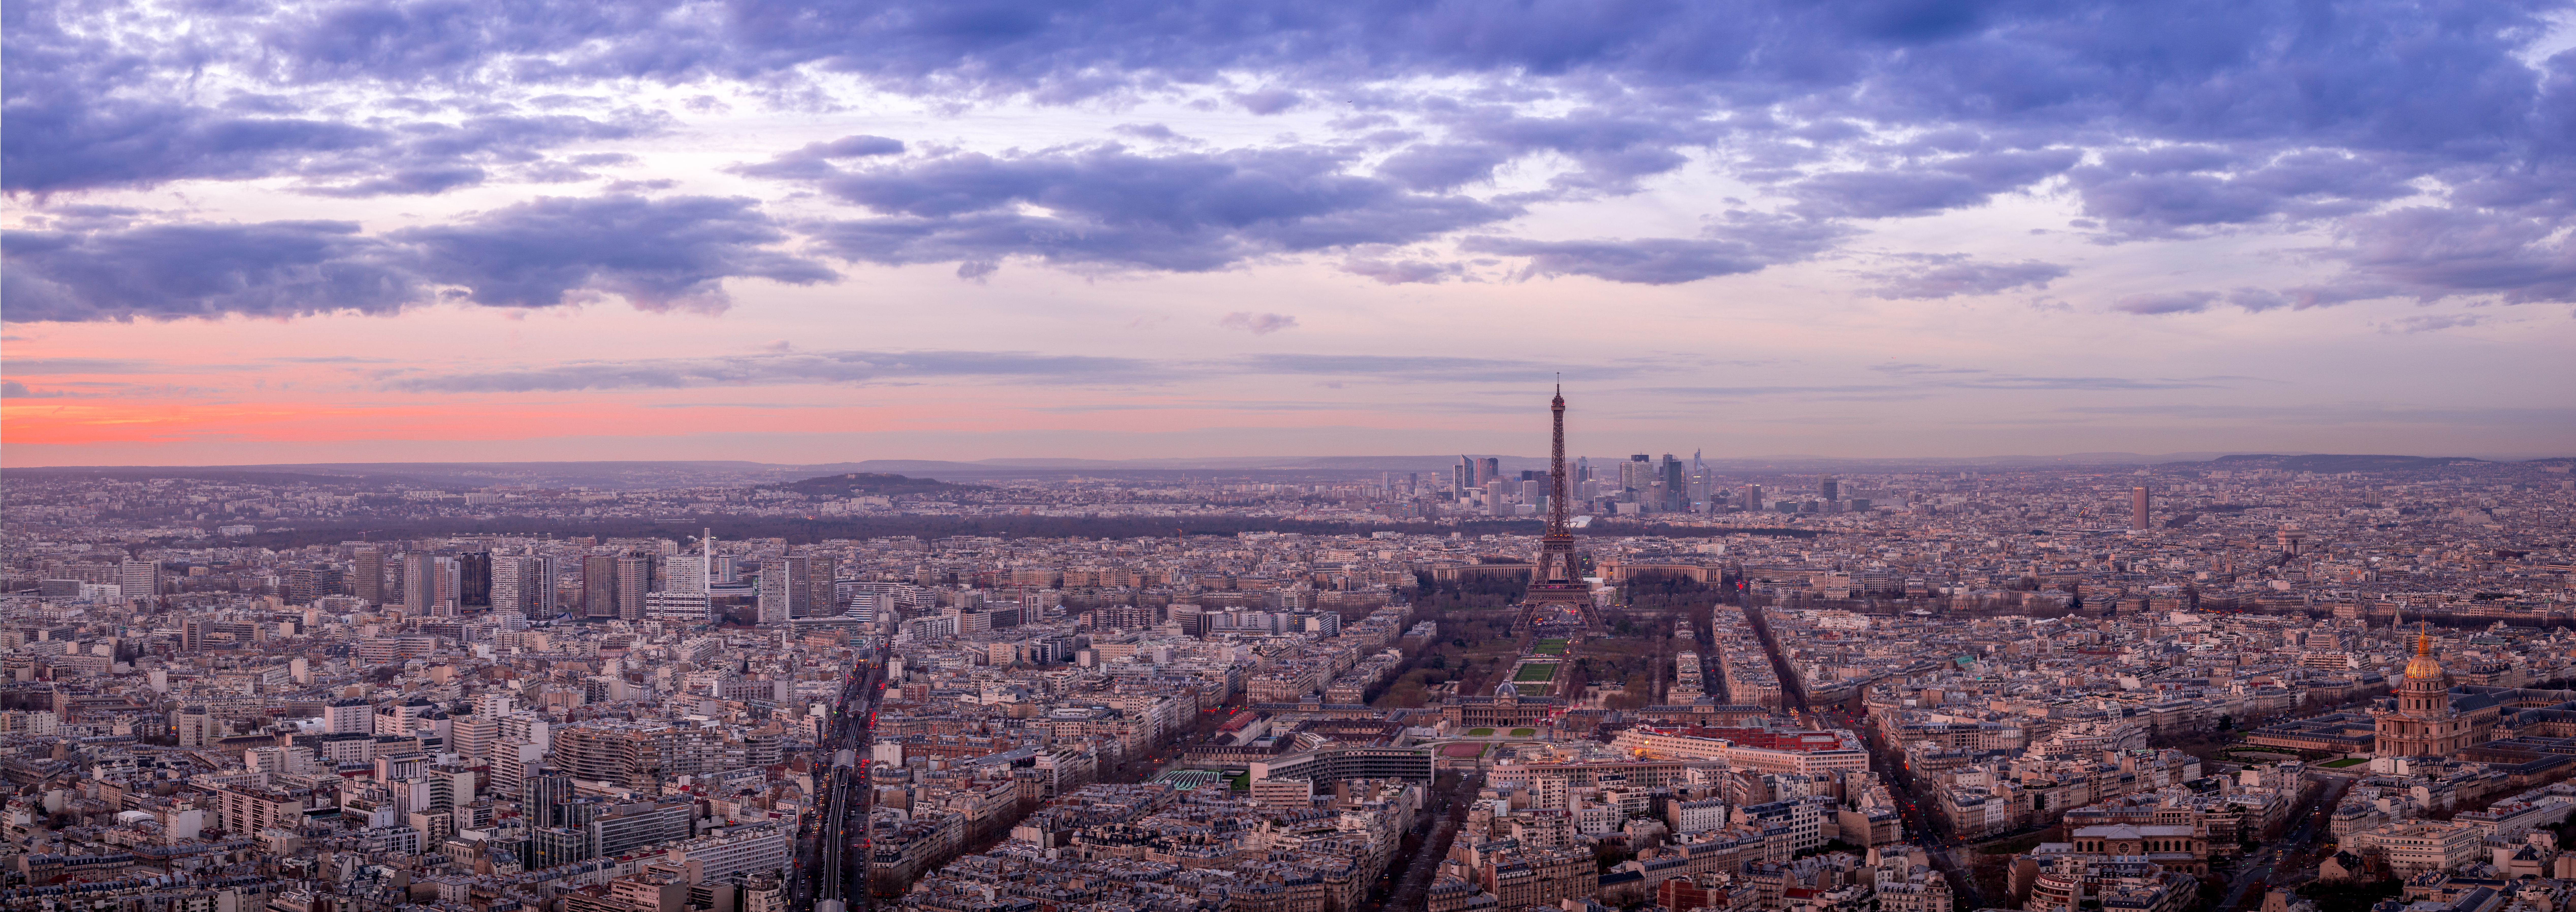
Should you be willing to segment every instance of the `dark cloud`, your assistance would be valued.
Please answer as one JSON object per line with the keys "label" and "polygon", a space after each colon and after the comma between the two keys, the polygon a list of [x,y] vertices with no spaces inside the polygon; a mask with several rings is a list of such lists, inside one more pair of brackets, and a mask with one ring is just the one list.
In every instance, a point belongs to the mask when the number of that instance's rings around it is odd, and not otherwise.
{"label": "dark cloud", "polygon": [[1460,264],[1414,259],[1394,260],[1360,257],[1355,257],[1340,263],[1340,271],[1370,278],[1384,284],[1436,283],[1457,277],[1464,272]]}
{"label": "dark cloud", "polygon": [[254,179],[298,171],[308,161],[378,148],[391,137],[382,131],[313,119],[232,116],[201,107],[106,97],[21,97],[14,93],[0,110],[0,187],[13,192],[45,193],[125,185],[149,185],[184,179]]}
{"label": "dark cloud", "polygon": [[2144,416],[2260,422],[2266,425],[2449,424],[2527,428],[2576,426],[2576,407],[2410,407],[2382,402],[2347,402],[2343,403],[2298,403],[2278,406],[2205,403],[2120,406],[2075,406],[2057,410],[2064,413],[2131,418]]}
{"label": "dark cloud", "polygon": [[1949,209],[1981,205],[1999,193],[2015,190],[2063,172],[2078,161],[2081,154],[2068,148],[2033,151],[1984,153],[1947,158],[1914,166],[1883,170],[1830,172],[1806,179],[1787,188],[1801,202],[1800,211],[1815,217],[1882,218],[1930,214]]}
{"label": "dark cloud", "polygon": [[2485,316],[2472,314],[2443,314],[2401,318],[2382,326],[2382,332],[2404,334],[2412,334],[2475,326],[2485,321]]}
{"label": "dark cloud", "polygon": [[310,188],[303,192],[315,195],[342,197],[368,197],[388,195],[433,195],[453,188],[481,183],[487,174],[482,168],[470,166],[402,170],[350,184]]}
{"label": "dark cloud", "polygon": [[2206,310],[2220,299],[2217,293],[2205,291],[2182,291],[2178,292],[2143,293],[2124,296],[2113,302],[2112,310],[2139,315],[2159,315],[2179,313],[2194,313]]}
{"label": "dark cloud", "polygon": [[1478,144],[1425,143],[1409,147],[1380,162],[1378,174],[1397,180],[1411,189],[1430,191],[1446,191],[1466,184],[1490,182],[1497,168],[1514,156],[1514,152],[1498,146]]}
{"label": "dark cloud", "polygon": [[79,397],[83,394],[58,389],[31,389],[18,380],[0,381],[0,399],[59,398]]}
{"label": "dark cloud", "polygon": [[2005,390],[2081,390],[2104,391],[2218,388],[2226,385],[2212,381],[2246,379],[2238,377],[2151,378],[2146,379],[2082,376],[2031,376],[1974,368],[1958,368],[1912,363],[1873,366],[1874,371],[1907,378],[1916,385],[1949,388]]}
{"label": "dark cloud", "polygon": [[902,154],[907,147],[900,140],[870,135],[854,135],[829,142],[813,143],[794,151],[778,155],[768,162],[736,166],[727,170],[748,176],[782,179],[821,179],[839,174],[830,162],[859,158]]}
{"label": "dark cloud", "polygon": [[839,351],[806,353],[786,352],[689,359],[681,358],[575,362],[524,369],[390,377],[383,382],[388,389],[417,392],[515,392],[861,383],[870,381],[930,378],[950,379],[984,377],[1071,382],[1126,383],[1164,379],[1169,370],[1134,358],[1044,355],[1031,352],[922,351],[918,352]]}
{"label": "dark cloud", "polygon": [[[387,389],[417,392],[556,392],[581,390],[646,389],[992,379],[1109,385],[1168,384],[1202,376],[1246,374],[1362,378],[1385,381],[1538,384],[1563,366],[1512,360],[1432,356],[1410,357],[1311,353],[1267,353],[1220,360],[1158,361],[1126,357],[1046,355],[1012,351],[856,351],[801,352],[790,350],[712,357],[582,361],[509,370],[444,373],[394,372],[377,380]],[[1613,377],[1636,373],[1630,368],[1594,368],[1583,372],[1586,377]]]}
{"label": "dark cloud", "polygon": [[244,225],[159,225],[96,233],[8,232],[0,241],[9,268],[0,273],[0,299],[6,299],[8,322],[164,319],[242,315],[280,317],[342,311],[389,313],[420,297],[419,281],[402,251],[360,234],[355,222],[292,221]]}
{"label": "dark cloud", "polygon": [[1913,257],[1919,265],[1914,268],[1884,271],[1869,275],[1881,283],[1866,292],[1878,298],[1928,300],[1962,296],[1982,296],[2023,288],[2043,288],[2056,279],[2070,273],[2065,266],[2033,260],[2010,263],[1981,262],[1954,255]]}
{"label": "dark cloud", "polygon": [[1284,113],[1304,103],[1305,98],[1297,92],[1284,89],[1270,88],[1247,93],[1234,93],[1229,95],[1230,99],[1247,110],[1258,115],[1272,115]]}
{"label": "dark cloud", "polygon": [[1758,271],[1769,266],[1812,258],[1842,236],[1848,230],[1829,223],[1732,212],[1728,220],[1696,239],[1660,238],[1620,240],[1543,241],[1487,236],[1470,237],[1461,242],[1462,250],[1528,258],[1527,274],[1535,276],[1585,275],[1617,282],[1641,284],[1675,284],[1712,277]]}
{"label": "dark cloud", "polygon": [[2326,252],[2349,265],[2353,299],[2401,292],[2427,301],[2455,295],[2489,295],[2505,303],[2576,302],[2576,237],[2571,237],[2561,220],[2513,213],[2452,208],[2411,207],[2349,220],[2345,233],[2347,244]]}
{"label": "dark cloud", "polygon": [[123,359],[87,358],[19,358],[9,358],[5,363],[5,369],[12,373],[21,375],[48,376],[91,374],[124,374],[156,372],[167,366],[159,362]]}
{"label": "dark cloud", "polygon": [[[982,171],[953,154],[868,168],[861,159],[787,156],[743,171],[819,183],[883,216],[834,227],[834,249],[861,261],[995,263],[1008,255],[1111,268],[1209,270],[1271,253],[1418,240],[1491,224],[1536,201],[1630,192],[1703,156],[1796,201],[1807,223],[1914,216],[1971,206],[2061,180],[2118,239],[2329,222],[2349,240],[2350,284],[2531,302],[2570,296],[2558,242],[2576,205],[2576,55],[2530,62],[2527,44],[2556,30],[2568,3],[2424,3],[2407,0],[1942,3],[1917,0],[1543,0],[1503,5],[1262,0],[1197,5],[1129,0],[686,4],[678,0],[340,0],[304,5],[188,3],[188,29],[167,28],[168,11],[117,1],[17,0],[0,23],[0,189],[42,194],[183,180],[292,177],[305,191],[344,196],[432,194],[481,181],[588,179],[587,165],[548,159],[551,149],[663,130],[652,117],[494,114],[491,123],[430,121],[438,97],[530,93],[544,110],[599,109],[620,85],[728,81],[793,98],[821,71],[954,108],[1010,96],[1050,105],[1175,93],[1266,114],[1331,106],[1349,128],[1402,112],[1426,133],[1361,176],[1342,153],[1272,149],[1207,155],[1216,165],[1283,183],[1244,218],[1241,178],[1203,177],[1206,161],[1156,160],[1160,178],[1131,181],[1099,153],[1061,150],[1003,156]],[[1745,271],[1785,242],[1716,237],[1631,244],[1508,242],[1551,271],[1660,282]],[[2457,230],[2357,222],[2430,181],[2449,187],[2449,217],[2487,223]],[[1540,193],[1486,201],[1445,196],[1537,155],[1571,164]],[[2374,241],[2426,230],[2455,245],[2398,256]],[[343,102],[371,90],[412,115],[358,119]],[[196,100],[207,73],[256,85],[217,102]],[[1206,212],[1152,194],[1187,187],[1223,201]],[[1081,200],[1091,183],[1143,197],[1133,204]],[[1330,161],[1322,171],[1277,167],[1298,154]],[[2338,285],[2301,301],[2358,294]],[[928,184],[919,200],[890,185]]]}
{"label": "dark cloud", "polygon": [[310,117],[255,115],[184,103],[137,99],[35,76],[31,87],[14,84],[27,75],[13,62],[6,68],[13,84],[0,115],[0,189],[16,192],[52,193],[124,186],[148,186],[179,180],[248,180],[288,174],[306,179],[308,192],[337,196],[429,194],[482,182],[490,166],[535,161],[545,150],[573,143],[636,138],[666,129],[661,117],[638,115],[610,122],[569,115],[475,117],[453,124],[433,121],[352,124]]}
{"label": "dark cloud", "polygon": [[1808,396],[1812,395],[1845,396],[1857,395],[1861,398],[1911,398],[1910,387],[1879,384],[1875,385],[1817,385],[1663,387],[1641,389],[1637,392],[1688,397],[1733,398],[1768,396]]}
{"label": "dark cloud", "polygon": [[796,284],[829,280],[835,275],[820,265],[766,249],[786,237],[746,200],[706,198],[660,200],[615,196],[593,199],[540,199],[451,225],[410,229],[380,237],[363,235],[354,222],[298,221],[237,225],[159,225],[91,231],[11,231],[0,242],[9,266],[0,276],[9,322],[168,319],[235,315],[281,317],[333,312],[388,313],[427,299],[439,287],[456,288],[452,296],[490,306],[543,307],[564,303],[569,292],[580,289],[619,294],[641,307],[722,307],[721,279],[757,276]]}
{"label": "dark cloud", "polygon": [[2103,165],[2076,169],[2071,176],[2087,213],[2122,231],[2146,236],[2183,229],[2276,221],[2295,222],[2349,215],[2416,192],[2408,182],[2416,173],[2389,160],[2375,161],[2361,156],[2311,150],[2283,155],[2264,162],[2247,162],[2206,146],[2105,155]]}
{"label": "dark cloud", "polygon": [[1309,147],[1145,156],[1115,145],[1004,156],[958,153],[844,172],[818,183],[828,194],[875,211],[879,217],[816,226],[813,233],[833,252],[848,259],[875,263],[992,262],[1011,256],[1033,257],[1060,265],[1192,272],[1222,269],[1262,255],[1409,243],[1518,215],[1518,208],[1465,197],[1410,192],[1387,180],[1344,173],[1346,154]]}
{"label": "dark cloud", "polygon": [[1577,170],[1552,178],[1551,187],[1558,194],[1635,193],[1640,179],[1676,170],[1689,161],[1679,148],[1707,144],[1726,131],[1701,119],[1701,112],[1691,109],[1617,113],[1588,108],[1553,117],[1528,117],[1507,106],[1434,111],[1429,120],[1444,126],[1461,145],[1419,146],[1390,160],[1394,173],[1424,180],[1454,179],[1461,183],[1490,178],[1491,166],[1479,175],[1475,170],[1479,156],[1490,157],[1497,163],[1536,153],[1554,153],[1572,162]]}
{"label": "dark cloud", "polygon": [[1264,335],[1298,327],[1296,316],[1283,314],[1238,311],[1226,314],[1217,321],[1217,325],[1225,329],[1245,331],[1255,335]]}
{"label": "dark cloud", "polygon": [[690,197],[654,200],[629,195],[596,198],[545,198],[495,211],[465,223],[397,231],[388,237],[416,249],[422,274],[441,284],[462,286],[473,301],[489,306],[546,307],[564,303],[566,294],[577,289],[607,290],[650,310],[681,306],[720,308],[727,302],[719,284],[726,278],[759,277],[798,285],[832,280],[837,275],[818,263],[767,249],[787,237],[747,198]]}
{"label": "dark cloud", "polygon": [[[1539,382],[1563,367],[1516,360],[1434,356],[1412,357],[1330,354],[1264,354],[1226,363],[1225,367],[1251,373],[1344,376],[1448,382],[1497,382],[1516,383]],[[1596,367],[1585,370],[1585,377],[1607,377],[1632,373],[1629,369]]]}

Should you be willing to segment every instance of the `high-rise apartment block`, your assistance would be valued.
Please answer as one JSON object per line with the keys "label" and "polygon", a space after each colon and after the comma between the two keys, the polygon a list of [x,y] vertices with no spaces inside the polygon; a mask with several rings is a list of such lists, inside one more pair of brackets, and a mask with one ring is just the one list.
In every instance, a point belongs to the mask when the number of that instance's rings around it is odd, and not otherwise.
{"label": "high-rise apartment block", "polygon": [[159,595],[162,587],[160,565],[153,561],[126,560],[119,565],[120,598],[129,603],[138,600],[150,600]]}
{"label": "high-rise apartment block", "polygon": [[361,544],[352,549],[352,565],[349,578],[349,593],[373,606],[385,602],[385,579],[384,552],[378,546]]}
{"label": "high-rise apartment block", "polygon": [[756,597],[759,614],[765,624],[774,617],[780,620],[810,615],[814,609],[808,559],[803,556],[780,556],[761,561]]}
{"label": "high-rise apartment block", "polygon": [[616,602],[617,557],[610,555],[585,555],[582,560],[582,572],[584,602],[582,616],[592,618],[612,618],[618,616]]}
{"label": "high-rise apartment block", "polygon": [[457,605],[460,613],[481,613],[492,609],[492,555],[487,552],[473,552],[458,556],[455,561],[458,580]]}
{"label": "high-rise apartment block", "polygon": [[644,597],[653,587],[653,557],[645,555],[628,555],[616,559],[615,616],[625,620],[638,620],[643,617]]}
{"label": "high-rise apartment block", "polygon": [[402,554],[402,604],[407,613],[426,615],[437,601],[438,582],[441,575],[436,556],[427,552],[415,551]]}

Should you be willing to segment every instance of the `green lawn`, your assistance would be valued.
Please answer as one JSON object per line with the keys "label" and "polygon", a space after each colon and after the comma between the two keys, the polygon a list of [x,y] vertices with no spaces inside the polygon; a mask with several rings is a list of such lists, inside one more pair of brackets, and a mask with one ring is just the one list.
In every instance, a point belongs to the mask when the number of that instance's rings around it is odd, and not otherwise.
{"label": "green lawn", "polygon": [[1521,696],[1546,696],[1550,688],[1548,684],[1538,684],[1521,683],[1513,685]]}
{"label": "green lawn", "polygon": [[1547,655],[1564,655],[1568,650],[1568,641],[1561,638],[1549,638],[1536,641],[1533,647],[1535,653]]}
{"label": "green lawn", "polygon": [[1513,737],[1533,737],[1537,735],[1537,731],[1533,728],[1516,728],[1511,730],[1510,735]]}
{"label": "green lawn", "polygon": [[1553,681],[1560,666],[1556,663],[1548,663],[1529,663],[1521,665],[1515,672],[1514,682],[1538,682]]}
{"label": "green lawn", "polygon": [[1488,737],[1494,734],[1495,730],[1491,728],[1474,728],[1469,730],[1465,733],[1470,737]]}
{"label": "green lawn", "polygon": [[2318,765],[2324,768],[2343,768],[2365,764],[2369,762],[2368,758],[2345,758],[2320,764]]}

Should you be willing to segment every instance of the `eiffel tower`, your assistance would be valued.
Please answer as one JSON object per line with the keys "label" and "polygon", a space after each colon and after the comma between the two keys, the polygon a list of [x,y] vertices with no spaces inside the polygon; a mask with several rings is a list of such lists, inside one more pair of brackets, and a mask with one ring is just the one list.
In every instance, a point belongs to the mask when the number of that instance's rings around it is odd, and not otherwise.
{"label": "eiffel tower", "polygon": [[1568,526],[1569,488],[1566,464],[1564,420],[1566,405],[1560,383],[1551,404],[1553,431],[1551,458],[1551,483],[1546,534],[1525,602],[1534,605],[1560,604],[1581,607],[1590,601],[1590,585],[1579,576],[1573,536]]}

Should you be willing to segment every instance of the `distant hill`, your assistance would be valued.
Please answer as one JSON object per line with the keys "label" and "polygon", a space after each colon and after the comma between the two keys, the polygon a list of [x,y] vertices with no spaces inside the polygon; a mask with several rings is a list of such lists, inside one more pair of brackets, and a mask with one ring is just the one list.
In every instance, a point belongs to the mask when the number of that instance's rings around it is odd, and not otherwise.
{"label": "distant hill", "polygon": [[2429,470],[2460,466],[2488,465],[2488,461],[2469,457],[2428,457],[2397,455],[2312,454],[2297,455],[2243,454],[2224,456],[2208,461],[2213,469],[2272,469],[2313,472],[2366,472]]}
{"label": "distant hill", "polygon": [[855,472],[809,478],[765,487],[805,494],[838,496],[869,495],[922,494],[969,490],[986,490],[986,486],[945,482],[926,478],[913,478],[898,474]]}

